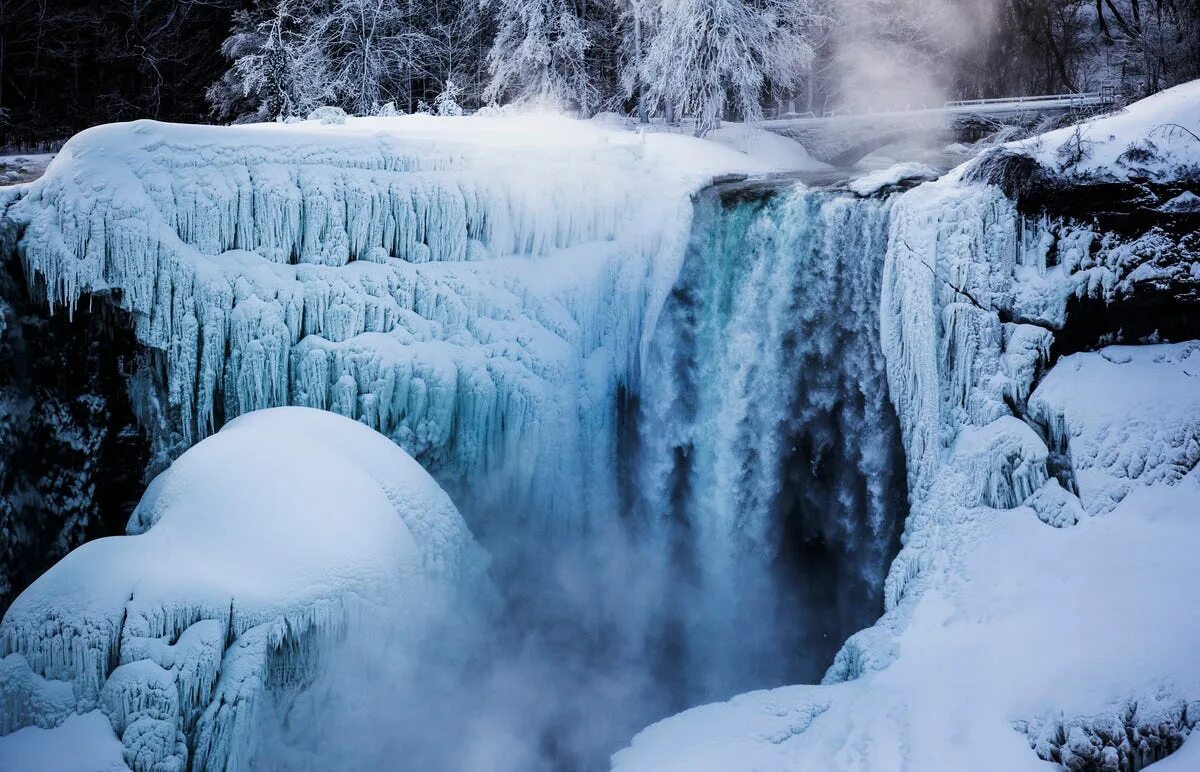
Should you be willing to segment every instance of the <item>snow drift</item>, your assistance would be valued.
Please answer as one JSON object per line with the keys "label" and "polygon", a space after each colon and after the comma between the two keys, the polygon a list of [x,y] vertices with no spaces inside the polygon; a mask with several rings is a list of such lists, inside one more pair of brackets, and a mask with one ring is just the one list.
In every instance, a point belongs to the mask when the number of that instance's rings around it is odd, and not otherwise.
{"label": "snow drift", "polygon": [[[244,415],[188,451],[153,482],[130,521],[129,535],[93,541],[74,551],[20,595],[0,623],[0,715],[5,733],[30,725],[50,730],[73,715],[101,711],[122,743],[125,763],[133,770],[237,768],[252,750],[255,710],[274,692],[302,684],[313,664],[345,631],[381,609],[402,609],[414,642],[428,613],[448,606],[457,593],[480,591],[484,558],[448,497],[415,461],[387,439],[359,423],[312,409],[286,408]],[[0,755],[18,768],[28,734],[16,733],[0,741]],[[46,742],[64,741],[51,733]]]}

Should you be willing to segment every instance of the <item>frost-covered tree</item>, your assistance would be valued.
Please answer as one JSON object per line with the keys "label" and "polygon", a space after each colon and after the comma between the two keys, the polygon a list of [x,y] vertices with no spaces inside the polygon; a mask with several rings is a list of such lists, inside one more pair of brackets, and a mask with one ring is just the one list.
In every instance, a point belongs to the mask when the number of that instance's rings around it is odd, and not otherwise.
{"label": "frost-covered tree", "polygon": [[806,35],[811,10],[805,0],[663,0],[658,28],[642,68],[646,99],[654,106],[666,106],[695,117],[698,136],[717,126],[723,116],[732,112],[750,121],[760,118],[762,100],[768,84],[786,88],[798,82],[811,62],[812,50]]}
{"label": "frost-covered tree", "polygon": [[351,113],[361,115],[373,114],[385,102],[400,96],[408,98],[413,80],[424,74],[422,61],[428,45],[428,36],[420,29],[419,14],[422,4],[395,0],[336,0],[330,10],[319,17],[311,34],[324,49],[330,65],[330,87],[337,104]]}
{"label": "frost-covered tree", "polygon": [[591,114],[599,104],[600,95],[593,81],[588,59],[591,43],[584,23],[569,0],[484,0],[484,4],[495,9],[497,30],[488,57],[488,67],[492,77],[483,97],[488,100],[518,101],[577,108],[584,115]]}
{"label": "frost-covered tree", "polygon": [[424,6],[415,0],[279,0],[268,7],[265,17],[256,21],[252,14],[242,14],[223,50],[233,63],[231,69],[208,93],[217,113],[225,117],[243,116],[258,119],[305,114],[324,103],[340,107],[353,114],[373,114],[388,100],[411,106],[414,81],[426,75],[423,59],[427,52],[429,37],[421,28]]}
{"label": "frost-covered tree", "polygon": [[208,97],[218,117],[241,120],[266,120],[283,116],[303,114],[331,99],[326,53],[309,32],[317,7],[310,3],[283,0],[274,7],[268,17],[259,21],[246,11],[235,16],[234,31],[224,42],[222,52],[233,64],[224,76],[208,90]]}
{"label": "frost-covered tree", "polygon": [[639,120],[644,123],[648,122],[648,106],[645,98],[644,67],[648,41],[652,35],[654,22],[658,15],[659,0],[618,0],[616,4],[623,26],[620,79],[622,94],[625,98],[632,98],[636,101]]}

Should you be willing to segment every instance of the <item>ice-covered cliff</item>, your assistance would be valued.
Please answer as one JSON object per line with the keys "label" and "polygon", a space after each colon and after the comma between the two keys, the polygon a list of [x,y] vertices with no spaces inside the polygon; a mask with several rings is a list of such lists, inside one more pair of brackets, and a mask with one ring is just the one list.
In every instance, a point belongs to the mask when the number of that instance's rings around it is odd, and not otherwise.
{"label": "ice-covered cliff", "polygon": [[728,702],[699,707],[647,728],[613,758],[617,769],[1037,769],[1047,760],[1075,769],[1139,769],[1175,751],[1195,760],[1195,739],[1186,741],[1200,711],[1200,672],[1194,652],[1200,640],[1200,618],[1194,613],[1192,557],[1200,545],[1200,375],[1195,323],[1198,216],[1171,204],[1200,183],[1200,145],[1162,123],[1195,126],[1200,82],[1174,90],[1118,115],[996,153],[903,195],[893,206],[880,305],[882,346],[905,447],[911,504],[902,547],[887,576],[884,617],[846,642],[820,686],[798,686],[742,695]]}
{"label": "ice-covered cliff", "polygon": [[641,340],[677,271],[692,212],[688,194],[717,174],[763,167],[743,154],[680,136],[638,134],[550,116],[452,119],[412,116],[317,124],[193,128],[141,122],[93,128],[70,140],[42,178],[23,189],[3,214],[34,290],[67,314],[86,296],[103,295],[133,315],[137,339],[159,355],[164,402],[145,409],[164,450],[172,455],[245,411],[288,404],[318,407],[358,419],[401,444],[448,483],[490,475],[496,500],[524,502],[527,515],[548,517],[553,528],[579,528],[584,512],[612,506],[613,493],[586,470],[612,461],[611,422],[616,386],[635,378]]}
{"label": "ice-covered cliff", "polygon": [[[105,733],[90,716],[97,710],[123,745],[123,760],[133,770],[236,769],[254,752],[258,709],[307,683],[312,669],[347,633],[382,613],[405,622],[387,644],[398,648],[415,645],[430,615],[453,606],[458,593],[479,594],[485,560],[449,498],[414,460],[387,439],[356,422],[323,411],[283,407],[239,418],[185,453],[153,482],[131,519],[128,535],[91,541],[70,554],[18,597],[0,624],[0,730],[14,733],[0,740],[0,767],[35,770],[56,744],[87,745],[101,762]],[[58,733],[34,743],[29,726]]]}

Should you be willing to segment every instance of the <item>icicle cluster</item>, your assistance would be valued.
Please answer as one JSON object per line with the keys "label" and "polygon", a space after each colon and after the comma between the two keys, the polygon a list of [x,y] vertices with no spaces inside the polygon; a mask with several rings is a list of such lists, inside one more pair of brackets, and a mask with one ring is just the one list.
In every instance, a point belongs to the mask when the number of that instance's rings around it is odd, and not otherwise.
{"label": "icicle cluster", "polygon": [[[485,472],[498,474],[497,495],[529,502],[538,490],[572,499],[575,511],[612,507],[612,491],[592,491],[585,471],[596,458],[611,462],[612,448],[603,439],[617,386],[634,377],[644,321],[669,286],[690,217],[689,190],[696,182],[662,170],[631,137],[624,145],[586,135],[577,145],[492,148],[487,142],[442,142],[426,137],[324,133],[318,137],[284,127],[183,128],[142,122],[96,128],[73,138],[49,172],[7,210],[6,219],[20,229],[19,251],[36,289],[69,312],[85,295],[104,294],[135,316],[138,340],[165,355],[166,392],[173,426],[184,448],[244,412],[284,404],[315,406],[363,421],[414,454],[448,483]],[[538,511],[568,514],[551,502]]]}

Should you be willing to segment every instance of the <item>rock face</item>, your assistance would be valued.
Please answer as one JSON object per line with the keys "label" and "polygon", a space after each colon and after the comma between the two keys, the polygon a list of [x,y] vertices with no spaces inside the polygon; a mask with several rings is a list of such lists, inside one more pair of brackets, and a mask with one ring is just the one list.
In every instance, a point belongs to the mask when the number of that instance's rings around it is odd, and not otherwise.
{"label": "rock face", "polygon": [[135,342],[128,317],[102,302],[81,309],[73,322],[64,313],[47,317],[44,306],[29,300],[21,281],[21,266],[15,260],[0,269],[0,614],[17,593],[69,551],[88,540],[120,533],[142,488],[151,450],[137,419],[131,385],[139,382],[138,371],[148,361]]}
{"label": "rock face", "polygon": [[385,438],[356,422],[322,411],[286,407],[244,416],[186,452],[153,482],[131,520],[128,535],[89,542],[66,557],[19,596],[0,624],[0,695],[6,732],[25,726],[55,727],[72,714],[100,710],[124,745],[124,761],[132,770],[238,769],[254,750],[256,710],[301,685],[345,633],[385,610],[407,621],[397,647],[419,639],[423,619],[436,609],[451,608],[458,593],[481,592],[483,557],[448,497],[414,460]]}

